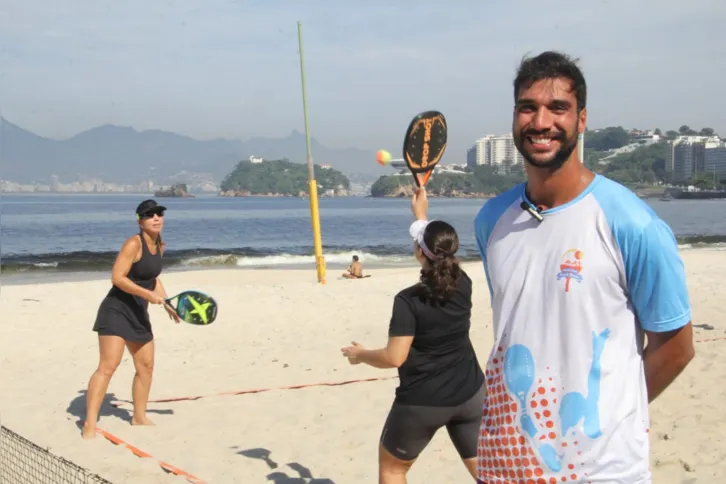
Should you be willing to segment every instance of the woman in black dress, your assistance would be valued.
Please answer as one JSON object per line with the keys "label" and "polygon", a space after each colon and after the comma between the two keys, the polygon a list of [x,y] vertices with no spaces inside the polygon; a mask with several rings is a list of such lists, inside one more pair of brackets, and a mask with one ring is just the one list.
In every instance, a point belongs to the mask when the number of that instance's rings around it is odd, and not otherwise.
{"label": "woman in black dress", "polygon": [[109,383],[120,362],[126,346],[132,356],[136,371],[132,388],[134,407],[132,425],[154,425],[145,415],[152,377],[154,358],[153,334],[148,312],[148,303],[163,305],[170,317],[178,323],[180,318],[164,301],[167,295],[163,285],[158,277],[162,269],[162,257],[165,247],[161,235],[166,207],[158,205],[154,200],[145,200],[138,205],[136,212],[140,232],[126,240],[118,254],[112,270],[112,288],[100,304],[93,330],[98,333],[100,356],[98,367],[91,377],[88,385],[86,417],[82,432],[83,438],[95,438],[98,414]]}
{"label": "woman in black dress", "polygon": [[399,292],[394,299],[386,347],[369,351],[357,342],[341,350],[351,364],[364,363],[377,368],[398,368],[400,383],[379,441],[379,484],[404,484],[409,470],[438,430],[444,427],[469,473],[476,479],[478,438],[485,395],[484,374],[480,366],[469,336],[472,301],[472,281],[460,266],[455,254],[459,246],[458,235],[452,226],[442,221],[428,221],[426,216],[428,204],[425,189],[420,189],[413,197],[412,210],[416,220],[409,229],[414,241],[414,256],[422,266],[419,282]]}

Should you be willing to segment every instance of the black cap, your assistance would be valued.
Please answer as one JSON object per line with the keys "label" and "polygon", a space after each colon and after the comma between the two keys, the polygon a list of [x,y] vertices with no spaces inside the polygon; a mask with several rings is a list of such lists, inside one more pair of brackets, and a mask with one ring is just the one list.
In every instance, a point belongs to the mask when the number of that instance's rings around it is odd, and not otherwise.
{"label": "black cap", "polygon": [[167,208],[164,206],[158,205],[155,200],[150,199],[141,202],[137,207],[136,212],[137,217],[140,218],[146,215],[160,214],[164,212]]}

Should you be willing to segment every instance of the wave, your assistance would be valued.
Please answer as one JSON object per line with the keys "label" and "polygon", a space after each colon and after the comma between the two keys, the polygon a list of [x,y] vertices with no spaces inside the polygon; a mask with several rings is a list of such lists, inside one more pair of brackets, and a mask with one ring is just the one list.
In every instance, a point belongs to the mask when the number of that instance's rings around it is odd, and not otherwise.
{"label": "wave", "polygon": [[[164,269],[200,268],[205,267],[226,267],[262,268],[285,267],[292,268],[314,266],[315,260],[313,252],[308,248],[283,248],[276,250],[264,250],[248,248],[235,249],[201,249],[168,251],[164,256]],[[93,272],[110,270],[118,252],[102,252],[78,251],[73,252],[26,255],[7,255],[2,257],[0,269],[3,273],[49,272]],[[323,252],[326,265],[337,266],[347,266],[351,262],[353,255],[357,255],[361,262],[369,266],[384,266],[414,263],[410,246],[387,247],[377,246],[359,248],[347,247],[324,247]],[[473,259],[477,254],[471,250],[462,250],[461,259]]]}
{"label": "wave", "polygon": [[[301,268],[314,266],[315,260],[312,250],[307,247],[288,247],[275,249],[244,248],[216,249],[203,248],[184,250],[169,250],[164,257],[165,269],[174,269],[214,267],[272,268],[278,267]],[[52,272],[87,272],[110,271],[117,255],[116,251],[77,251],[42,254],[16,254],[4,255],[0,261],[0,270],[4,273]],[[326,264],[332,266],[347,266],[351,261],[353,255],[358,255],[362,263],[370,267],[390,266],[414,264],[411,245],[383,246],[379,245],[362,247],[344,246],[324,247],[323,252]],[[716,235],[677,236],[678,245],[680,250],[705,249],[726,250],[726,236]],[[478,251],[474,245],[462,245],[458,254],[461,261],[475,261],[480,259]]]}
{"label": "wave", "polygon": [[[314,254],[296,254],[284,252],[272,255],[253,256],[233,254],[229,253],[223,254],[194,257],[182,260],[180,265],[189,266],[212,266],[223,265],[245,267],[294,266],[304,266],[315,264]],[[410,254],[397,254],[379,255],[364,250],[360,251],[346,251],[328,252],[324,251],[323,255],[327,264],[350,264],[353,255],[358,255],[361,262],[371,264],[388,264],[406,261],[410,259]]]}
{"label": "wave", "polygon": [[681,249],[726,249],[726,236],[722,235],[687,235],[685,236],[677,236],[678,247]]}

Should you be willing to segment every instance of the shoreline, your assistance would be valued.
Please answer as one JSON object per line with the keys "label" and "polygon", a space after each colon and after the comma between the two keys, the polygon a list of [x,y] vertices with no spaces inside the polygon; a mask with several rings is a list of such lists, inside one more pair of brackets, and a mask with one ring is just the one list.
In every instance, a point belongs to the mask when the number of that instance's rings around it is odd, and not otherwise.
{"label": "shoreline", "polygon": [[[11,286],[39,284],[66,283],[110,279],[111,265],[107,268],[92,270],[57,270],[41,268],[18,271],[9,271],[0,268],[0,286],[4,285]],[[316,268],[315,263],[297,263],[265,264],[262,260],[259,264],[175,264],[164,267],[162,277],[166,274],[188,273],[214,271],[260,272],[280,272],[291,271],[295,273],[309,271],[315,274]],[[364,273],[418,267],[416,261],[402,254],[398,260],[364,262]],[[726,245],[712,244],[694,247],[687,244],[678,247],[679,253],[698,252],[719,252],[726,251]],[[332,262],[326,261],[326,271],[328,278],[337,277],[348,267],[348,263]],[[460,259],[461,265],[480,264],[481,260],[475,256]]]}
{"label": "shoreline", "polygon": [[[99,281],[108,280],[110,285],[111,268],[93,271],[32,271],[8,273],[0,272],[0,286],[27,286],[31,285]],[[163,281],[164,275],[217,272],[262,273],[300,273],[309,272],[316,280],[316,266],[295,264],[270,266],[272,265],[255,267],[251,266],[225,265],[192,266],[177,266],[165,267],[160,277]],[[404,261],[394,264],[378,264],[372,263],[364,265],[364,274],[371,274],[372,272],[389,271],[404,269],[418,268],[418,264],[414,259],[410,261]],[[344,264],[326,264],[326,280],[338,279],[348,266]],[[465,266],[479,263],[473,260],[463,260],[460,265]]]}

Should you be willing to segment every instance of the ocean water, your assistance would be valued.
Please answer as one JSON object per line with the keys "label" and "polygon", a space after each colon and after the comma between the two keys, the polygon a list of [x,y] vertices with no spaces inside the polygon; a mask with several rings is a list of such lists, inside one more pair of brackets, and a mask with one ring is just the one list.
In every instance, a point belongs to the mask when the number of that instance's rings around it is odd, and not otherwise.
{"label": "ocean water", "polygon": [[[139,231],[134,215],[135,205],[149,196],[141,194],[3,194],[0,200],[0,270],[5,281],[18,276],[44,277],[55,274],[108,272],[124,240]],[[210,195],[187,199],[171,198],[158,200],[168,207],[165,219],[164,238],[168,245],[165,257],[165,270],[211,267],[280,268],[314,268],[313,245],[309,201],[304,199],[256,197],[230,198]],[[327,268],[346,267],[355,253],[359,256],[365,267],[375,267],[413,264],[412,243],[407,230],[412,219],[409,199],[379,199],[359,197],[319,199],[323,247]],[[646,201],[672,228],[682,248],[716,248],[726,246],[726,201],[718,200],[664,202],[655,199]],[[430,203],[430,218],[440,218],[452,224],[458,231],[461,241],[460,257],[465,260],[478,259],[473,230],[473,219],[486,200],[431,198]]]}

